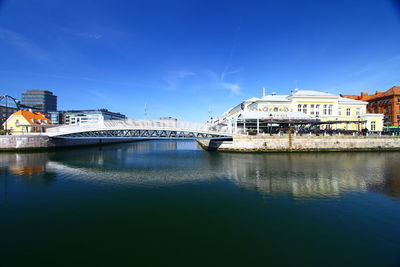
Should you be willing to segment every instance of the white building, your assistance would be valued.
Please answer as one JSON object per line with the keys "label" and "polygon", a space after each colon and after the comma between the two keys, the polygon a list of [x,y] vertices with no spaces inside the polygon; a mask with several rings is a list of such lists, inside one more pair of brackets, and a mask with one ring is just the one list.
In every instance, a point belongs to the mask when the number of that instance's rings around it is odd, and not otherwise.
{"label": "white building", "polygon": [[251,129],[257,132],[264,132],[269,127],[276,126],[280,124],[303,125],[309,125],[314,124],[323,129],[358,131],[366,128],[370,131],[382,131],[383,127],[383,114],[368,114],[366,111],[367,102],[355,100],[324,92],[294,89],[289,95],[281,95],[274,93],[266,95],[264,88],[262,98],[253,97],[241,103],[225,112],[221,117],[216,119],[216,123],[222,123],[226,124],[231,128],[232,132],[243,133]]}
{"label": "white building", "polygon": [[96,110],[76,110],[62,111],[61,110],[63,119],[63,124],[70,125],[82,124],[87,123],[108,120],[123,120],[127,118],[125,115],[119,113],[111,112],[106,109],[100,109]]}

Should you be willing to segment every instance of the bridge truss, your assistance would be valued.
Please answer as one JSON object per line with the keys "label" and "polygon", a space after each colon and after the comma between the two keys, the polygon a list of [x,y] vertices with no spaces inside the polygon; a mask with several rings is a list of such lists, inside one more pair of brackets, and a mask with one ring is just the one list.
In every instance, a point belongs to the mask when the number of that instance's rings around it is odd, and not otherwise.
{"label": "bridge truss", "polygon": [[221,135],[203,133],[184,131],[157,130],[156,130],[103,130],[99,131],[91,131],[78,133],[74,133],[56,136],[63,138],[121,138],[119,137],[128,138],[153,139],[199,139],[210,138],[214,139],[219,138],[227,138],[227,136]]}
{"label": "bridge truss", "polygon": [[187,122],[167,121],[149,121],[127,120],[104,121],[90,124],[60,126],[48,129],[47,134],[52,137],[57,138],[122,138],[145,139],[224,139],[232,137],[232,133],[229,132],[227,128],[208,125],[209,124],[203,124]]}

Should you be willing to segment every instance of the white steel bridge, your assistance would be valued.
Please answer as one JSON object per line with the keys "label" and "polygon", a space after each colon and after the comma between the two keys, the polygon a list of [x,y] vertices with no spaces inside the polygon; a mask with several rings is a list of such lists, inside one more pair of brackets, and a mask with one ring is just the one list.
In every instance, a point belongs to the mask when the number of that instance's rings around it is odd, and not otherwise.
{"label": "white steel bridge", "polygon": [[208,123],[199,123],[178,121],[162,120],[138,120],[129,119],[125,120],[110,120],[100,121],[93,123],[87,123],[75,125],[67,125],[50,128],[48,128],[46,133],[49,137],[56,138],[76,138],[80,139],[85,138],[119,138],[142,139],[223,139],[230,138],[234,135],[227,126],[219,125],[212,125]]}

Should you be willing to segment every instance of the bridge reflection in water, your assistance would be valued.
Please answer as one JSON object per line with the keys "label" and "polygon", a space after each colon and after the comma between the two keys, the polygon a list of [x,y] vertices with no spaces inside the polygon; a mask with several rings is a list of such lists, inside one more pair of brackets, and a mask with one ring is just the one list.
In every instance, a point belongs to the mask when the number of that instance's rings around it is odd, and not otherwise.
{"label": "bridge reflection in water", "polygon": [[400,167],[395,163],[400,153],[293,153],[253,154],[206,153],[196,148],[194,142],[143,142],[118,145],[112,145],[99,148],[88,148],[58,152],[11,154],[0,154],[0,168],[9,173],[22,178],[24,182],[49,185],[57,179],[80,181],[98,184],[109,184],[115,186],[166,186],[184,183],[193,183],[214,181],[227,179],[242,188],[254,190],[266,195],[274,195],[285,194],[297,199],[310,199],[324,197],[337,197],[347,192],[360,192],[373,191],[387,194],[393,197],[400,197],[400,182],[396,174],[400,172]]}

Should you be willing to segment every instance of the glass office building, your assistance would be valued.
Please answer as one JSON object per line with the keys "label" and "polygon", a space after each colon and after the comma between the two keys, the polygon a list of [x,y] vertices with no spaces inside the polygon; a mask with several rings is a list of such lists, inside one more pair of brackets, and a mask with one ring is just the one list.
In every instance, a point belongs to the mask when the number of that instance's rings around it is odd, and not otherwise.
{"label": "glass office building", "polygon": [[42,90],[28,90],[22,94],[22,104],[28,106],[32,107],[38,111],[40,112],[47,113],[53,111],[57,111],[57,96],[52,93],[53,92]]}
{"label": "glass office building", "polygon": [[123,120],[127,118],[126,116],[120,113],[111,112],[106,109],[99,109],[97,110],[78,110],[62,111],[62,123],[68,125],[72,125],[81,124],[100,121],[109,120]]}

